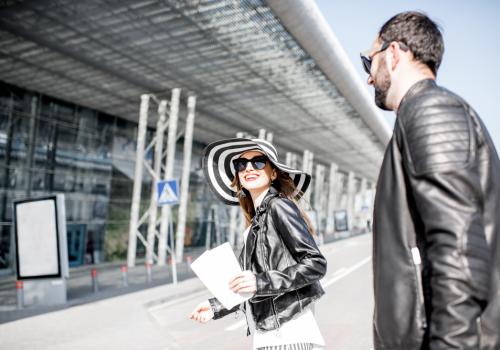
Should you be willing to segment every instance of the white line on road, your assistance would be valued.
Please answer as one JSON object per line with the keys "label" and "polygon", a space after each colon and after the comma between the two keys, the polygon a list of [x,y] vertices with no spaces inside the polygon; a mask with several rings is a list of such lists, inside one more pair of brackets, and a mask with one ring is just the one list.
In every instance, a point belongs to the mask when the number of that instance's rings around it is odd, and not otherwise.
{"label": "white line on road", "polygon": [[339,269],[330,275],[333,277],[334,277],[342,273],[348,269],[344,267],[340,268]]}
{"label": "white line on road", "polygon": [[336,276],[329,280],[321,283],[323,288],[324,288],[328,287],[341,279],[345,277],[365,264],[371,260],[371,256],[369,256],[364,259],[349,268],[345,269],[343,272],[336,274]]}

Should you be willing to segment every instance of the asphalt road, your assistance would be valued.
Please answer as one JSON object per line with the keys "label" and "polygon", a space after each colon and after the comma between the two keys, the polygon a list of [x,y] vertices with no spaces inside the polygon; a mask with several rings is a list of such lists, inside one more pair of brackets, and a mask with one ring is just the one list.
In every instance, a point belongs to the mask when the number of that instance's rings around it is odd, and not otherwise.
{"label": "asphalt road", "polygon": [[[252,338],[246,336],[246,326],[243,316],[237,320],[233,315],[202,325],[188,319],[189,314],[200,301],[207,299],[210,295],[196,277],[181,282],[177,285],[167,284],[128,294],[74,306],[60,310],[0,324],[0,349],[86,350],[91,349],[122,350],[175,350],[180,349],[226,350],[252,349]],[[321,248],[328,260],[328,273],[322,282],[327,293],[316,305],[316,318],[326,342],[326,349],[367,350],[372,348],[371,324],[373,304],[371,270],[371,234],[366,234],[327,244]]]}
{"label": "asphalt road", "polygon": [[[371,263],[371,235],[363,235],[323,246],[323,252],[328,261],[328,273],[322,281],[326,294],[316,305],[316,317],[320,328],[327,344],[326,349],[341,350],[368,350],[372,348],[372,337],[371,324],[373,303],[372,292]],[[246,337],[246,326],[243,315],[237,320],[232,314],[221,320],[211,321],[206,324],[198,324],[186,318],[198,302],[210,297],[208,293],[202,291],[168,303],[157,305],[149,310],[154,319],[165,329],[170,339],[168,349],[252,349],[251,336]]]}

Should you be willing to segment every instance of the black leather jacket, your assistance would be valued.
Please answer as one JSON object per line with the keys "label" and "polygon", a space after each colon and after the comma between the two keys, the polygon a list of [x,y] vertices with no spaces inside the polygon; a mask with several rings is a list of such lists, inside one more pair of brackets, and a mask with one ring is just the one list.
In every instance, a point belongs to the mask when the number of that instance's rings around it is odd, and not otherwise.
{"label": "black leather jacket", "polygon": [[433,80],[424,80],[415,84],[404,97],[399,108],[392,138],[386,150],[377,186],[374,211],[374,231],[373,258],[375,302],[374,325],[375,349],[500,349],[500,242],[499,238],[500,220],[500,163],[492,141],[478,116],[464,100],[436,84]]}
{"label": "black leather jacket", "polygon": [[[243,266],[245,248],[240,254],[239,261],[243,270],[250,270],[256,274],[257,292],[250,300],[250,304],[255,323],[257,329],[264,331],[276,329],[282,324],[290,320],[305,307],[324,294],[319,281],[326,273],[327,261],[320,252],[303,219],[296,204],[280,195],[272,186],[262,203],[257,209],[246,242],[246,261],[248,266]],[[212,298],[210,303],[214,312],[214,319],[220,318],[239,309],[239,305],[230,310],[225,309],[216,298]]]}

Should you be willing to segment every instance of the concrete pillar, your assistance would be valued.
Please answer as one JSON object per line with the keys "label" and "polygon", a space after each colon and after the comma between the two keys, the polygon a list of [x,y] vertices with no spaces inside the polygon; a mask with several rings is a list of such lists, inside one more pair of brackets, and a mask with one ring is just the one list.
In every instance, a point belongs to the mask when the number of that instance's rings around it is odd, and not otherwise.
{"label": "concrete pillar", "polygon": [[308,172],[309,168],[308,164],[309,160],[309,152],[306,148],[303,153],[302,164],[302,169],[304,172]]}
{"label": "concrete pillar", "polygon": [[356,188],[355,177],[354,171],[353,173],[352,171],[348,173],[347,182],[347,208],[348,218],[349,230],[352,230],[353,228],[355,212],[354,208],[355,192]]}
{"label": "concrete pillar", "polygon": [[149,102],[150,95],[144,94],[141,97],[140,114],[139,119],[137,141],[136,158],[134,178],[132,203],[131,204],[131,211],[129,227],[129,237],[128,248],[127,265],[131,267],[135,266],[135,262],[137,239],[137,233],[139,217],[141,192],[142,186],[144,151],[148,116]]}
{"label": "concrete pillar", "polygon": [[32,182],[33,172],[33,164],[35,151],[35,147],[37,135],[37,122],[39,110],[39,102],[37,97],[33,95],[31,102],[31,109],[29,121],[28,142],[28,148],[26,154],[26,167],[27,171],[26,190],[26,197],[30,197],[31,193]]}
{"label": "concrete pillar", "polygon": [[324,200],[325,196],[324,195],[326,191],[325,186],[325,166],[317,163],[316,168],[315,184],[314,193],[314,208],[316,212],[318,224],[318,233],[324,233],[324,229],[323,224],[325,216],[325,205]]}
{"label": "concrete pillar", "polygon": [[315,178],[314,197],[314,208],[318,213],[319,215],[319,211],[323,208],[321,208],[321,196],[324,191],[324,187],[325,167],[322,165],[317,163],[316,168]]}
{"label": "concrete pillar", "polygon": [[[174,168],[177,128],[179,104],[181,89],[175,87],[172,91],[170,106],[168,125],[167,151],[165,167],[164,180],[172,179]],[[166,264],[167,242],[167,234],[169,231],[169,226],[172,226],[170,220],[172,220],[171,209],[169,205],[162,206],[161,214],[160,233],[158,245],[158,265],[162,266]],[[175,254],[172,254],[172,264],[175,264]]]}
{"label": "concrete pillar", "polygon": [[296,153],[292,153],[291,166],[295,169],[299,168],[298,167],[298,155]]}
{"label": "concrete pillar", "polygon": [[285,163],[286,165],[291,167],[292,161],[292,154],[291,152],[287,152],[286,154],[286,158]]}
{"label": "concrete pillar", "polygon": [[192,145],[194,128],[196,97],[194,96],[189,96],[187,104],[188,116],[187,114],[184,142],[183,156],[184,156],[181,182],[180,187],[180,198],[178,216],[177,232],[176,253],[177,261],[182,261],[183,257],[185,230],[189,192],[189,186],[191,166]]}
{"label": "concrete pillar", "polygon": [[328,196],[326,218],[326,234],[330,234],[334,232],[334,212],[336,208],[336,202],[338,197],[336,188],[339,187],[337,183],[338,179],[337,173],[338,167],[336,163],[331,163],[330,167],[330,171],[328,185]]}
{"label": "concrete pillar", "polygon": [[158,109],[158,118],[156,132],[156,138],[154,152],[154,157],[153,172],[156,178],[153,178],[151,192],[149,215],[149,221],[147,235],[146,263],[153,264],[154,251],[157,228],[157,199],[158,195],[157,190],[157,183],[161,175],[161,167],[163,151],[163,145],[166,122],[166,113],[167,101],[161,100]]}
{"label": "concrete pillar", "polygon": [[273,133],[269,132],[268,132],[266,136],[266,140],[271,143],[273,142]]}

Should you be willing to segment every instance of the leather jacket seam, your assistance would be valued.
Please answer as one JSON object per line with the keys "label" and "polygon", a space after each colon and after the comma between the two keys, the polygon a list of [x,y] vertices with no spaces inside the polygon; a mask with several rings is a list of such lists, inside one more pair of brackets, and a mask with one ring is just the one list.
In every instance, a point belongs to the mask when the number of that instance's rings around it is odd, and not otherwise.
{"label": "leather jacket seam", "polygon": [[[405,106],[401,111],[401,115],[399,115],[395,125],[395,131],[398,126],[399,127],[404,148],[402,154],[406,154],[408,160],[407,164],[412,166],[407,166],[408,171],[414,176],[418,177],[424,175],[439,172],[443,172],[449,169],[449,164],[438,164],[421,171],[417,171],[415,164],[413,160],[413,155],[409,147],[405,127],[405,123],[404,118],[407,112],[407,109],[411,107],[411,101],[409,105]],[[458,170],[465,169],[471,166],[474,154],[474,150],[476,146],[476,142],[473,131],[473,126],[471,125],[473,117],[470,110],[463,100],[458,100],[459,105],[464,111],[467,117],[464,122],[467,124],[467,131],[470,139],[468,150],[467,159],[461,166],[455,165],[453,166],[453,170]],[[452,97],[447,93],[446,93],[447,97]]]}

